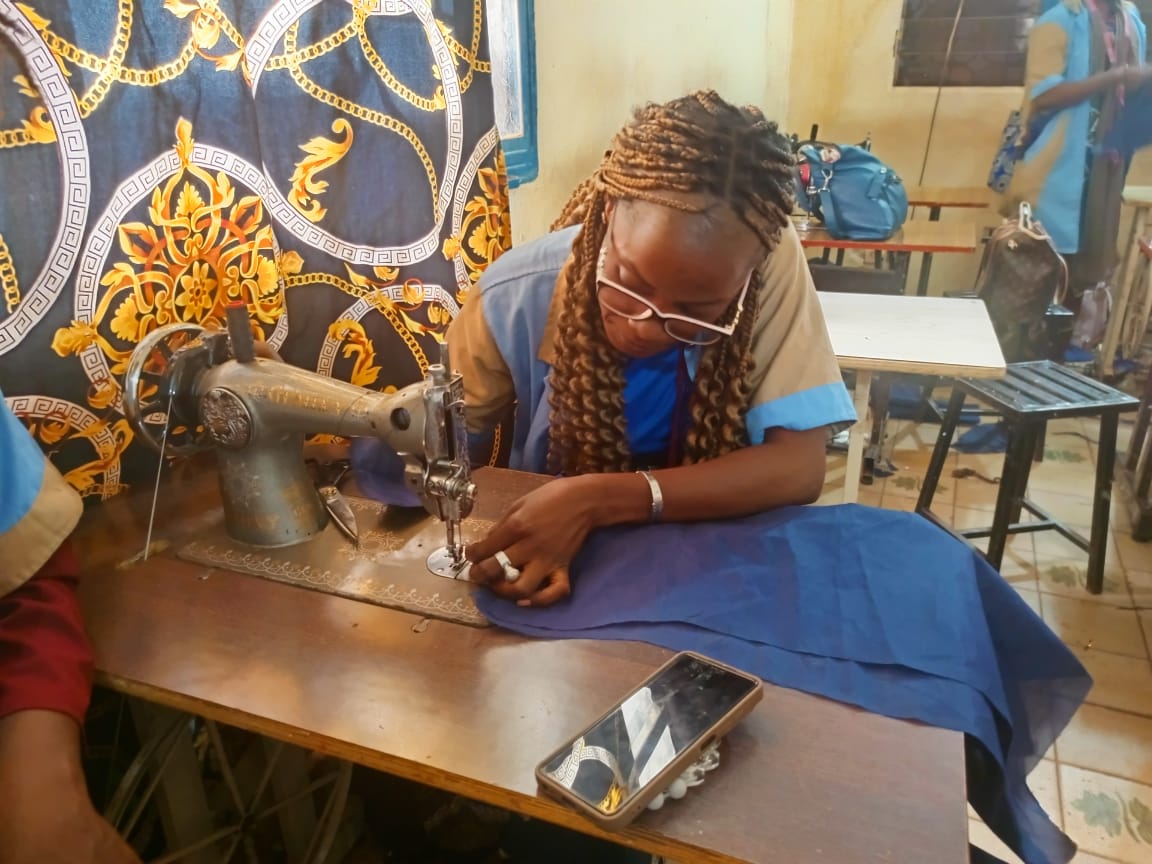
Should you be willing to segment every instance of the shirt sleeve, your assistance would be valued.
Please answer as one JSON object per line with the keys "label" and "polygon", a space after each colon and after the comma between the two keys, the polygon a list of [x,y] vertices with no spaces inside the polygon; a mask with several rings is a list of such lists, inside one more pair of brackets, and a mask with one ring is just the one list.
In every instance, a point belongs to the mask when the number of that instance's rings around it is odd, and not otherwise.
{"label": "shirt sleeve", "polygon": [[1026,58],[1025,89],[1032,100],[1065,81],[1069,38],[1067,30],[1057,21],[1040,21],[1029,31]]}
{"label": "shirt sleeve", "polygon": [[763,443],[767,429],[778,428],[799,431],[823,427],[841,428],[854,422],[856,415],[833,352],[822,311],[798,235],[792,225],[787,225],[777,248],[770,255],[763,274],[764,282],[760,293],[758,317],[752,347],[754,361],[752,402],[746,417],[747,429],[751,443]]}
{"label": "shirt sleeve", "polygon": [[0,500],[0,595],[6,594],[25,582],[43,566],[71,533],[80,518],[83,506],[80,496],[48,461],[34,440],[8,407],[0,392],[0,486],[3,490]]}
{"label": "shirt sleeve", "polygon": [[91,650],[83,625],[76,593],[77,565],[69,544],[55,551],[37,574],[0,598],[0,717],[24,710],[50,710],[66,714],[82,725],[89,701],[93,663]]}
{"label": "shirt sleeve", "polygon": [[462,374],[465,391],[466,413],[469,432],[475,434],[486,432],[505,416],[516,397],[513,377],[496,343],[486,319],[482,294],[483,276],[480,283],[476,286],[449,327],[446,337],[450,349],[453,368]]}

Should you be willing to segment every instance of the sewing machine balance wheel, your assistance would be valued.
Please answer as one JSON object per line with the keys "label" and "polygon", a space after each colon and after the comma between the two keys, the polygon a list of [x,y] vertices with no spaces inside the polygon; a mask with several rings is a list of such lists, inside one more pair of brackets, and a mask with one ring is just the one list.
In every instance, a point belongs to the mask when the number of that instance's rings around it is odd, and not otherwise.
{"label": "sewing machine balance wheel", "polygon": [[157,328],[140,341],[129,360],[124,380],[123,411],[138,438],[154,450],[170,457],[188,455],[209,448],[210,442],[202,425],[191,426],[182,422],[179,402],[183,360],[189,349],[199,344],[206,329],[195,324],[177,323]]}

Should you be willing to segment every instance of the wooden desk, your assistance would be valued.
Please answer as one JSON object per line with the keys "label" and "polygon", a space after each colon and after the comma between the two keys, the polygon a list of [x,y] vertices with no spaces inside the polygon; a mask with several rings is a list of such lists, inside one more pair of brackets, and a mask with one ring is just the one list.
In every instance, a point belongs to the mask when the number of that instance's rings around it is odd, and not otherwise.
{"label": "wooden desk", "polygon": [[[128,568],[116,565],[141,547],[151,490],[140,489],[130,500],[115,499],[86,515],[77,536],[86,575],[81,588],[82,606],[95,648],[98,682],[126,693],[595,835],[597,831],[574,812],[537,794],[533,770],[540,758],[627,693],[669,655],[661,649],[634,643],[528,640],[494,628],[479,629],[433,621],[420,628],[416,616],[235,573],[190,565],[162,555]],[[963,742],[961,734],[886,718],[787,689],[768,687],[763,703],[726,741],[720,768],[686,798],[644,815],[616,841],[684,862],[934,862],[962,864],[968,860]],[[218,517],[214,471],[198,470],[171,477],[161,495],[156,536],[170,539]],[[484,468],[477,473],[479,518],[493,518],[540,478]]]}
{"label": "wooden desk", "polygon": [[923,257],[916,292],[917,296],[925,296],[928,290],[933,253],[971,253],[977,249],[977,238],[976,225],[969,223],[943,223],[935,221],[908,221],[896,234],[886,240],[878,241],[843,240],[832,238],[824,228],[814,227],[798,232],[803,246],[840,250],[853,249],[878,253],[893,253],[905,255],[921,253]]}
{"label": "wooden desk", "polygon": [[[1005,361],[984,303],[979,300],[855,294],[819,293],[820,300],[834,351],[842,368],[856,371],[854,401],[859,419],[850,432],[844,495],[845,502],[856,502],[864,453],[865,421],[868,410],[873,373],[896,373],[950,377],[1002,377],[1006,371]],[[872,441],[873,447],[880,447],[883,431],[878,431],[879,440]]]}
{"label": "wooden desk", "polygon": [[923,221],[909,221],[893,236],[885,240],[846,240],[833,238],[823,227],[812,227],[805,231],[797,228],[802,245],[807,248],[850,249],[887,253],[971,253],[977,248],[977,228],[971,223],[946,223]]}
{"label": "wooden desk", "polygon": [[944,208],[963,209],[986,209],[991,206],[996,194],[987,187],[912,186],[907,189],[909,205],[913,207],[926,207],[930,208],[929,221],[938,221]]}

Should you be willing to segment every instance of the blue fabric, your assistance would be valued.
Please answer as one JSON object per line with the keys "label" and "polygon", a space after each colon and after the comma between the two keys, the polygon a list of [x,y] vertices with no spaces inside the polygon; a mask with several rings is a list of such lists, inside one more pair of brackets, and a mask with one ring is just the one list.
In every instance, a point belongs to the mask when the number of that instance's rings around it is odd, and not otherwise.
{"label": "blue fabric", "polygon": [[1025,779],[1082,702],[1092,684],[1081,664],[1004,580],[972,550],[918,516],[851,505],[784,509],[730,522],[611,529],[592,536],[573,564],[574,596],[548,609],[521,608],[482,591],[476,597],[481,610],[496,624],[522,634],[541,637],[640,640],[676,650],[694,649],[747,670],[770,682],[855,705],[877,713],[964,732],[969,746],[969,799],[982,817],[1028,864],[1070,860],[1075,848],[1050,821],[1027,788]]}
{"label": "blue fabric", "polygon": [[844,423],[851,424],[856,418],[855,410],[847,390],[839,381],[796,392],[775,400],[753,406],[745,417],[751,444],[763,444],[766,429],[781,428],[797,431]]}
{"label": "blue fabric", "polygon": [[0,391],[0,535],[14,527],[29,511],[40,490],[43,481],[45,462],[42,452],[26,429],[8,407]]}
{"label": "blue fabric", "polygon": [[630,450],[635,454],[648,454],[667,451],[669,444],[676,399],[677,372],[683,352],[677,347],[652,357],[632,359],[625,366],[624,403]]}
{"label": "blue fabric", "polygon": [[1152,145],[1152,85],[1146,85],[1128,93],[1124,105],[1116,122],[1105,138],[1104,149],[1117,152],[1124,161],[1128,162],[1138,150]]}
{"label": "blue fabric", "polygon": [[978,424],[960,436],[953,444],[953,448],[962,453],[1002,453],[1006,451],[1008,438],[1007,429],[1003,423],[992,423],[990,424]]}
{"label": "blue fabric", "polygon": [[393,449],[379,439],[365,438],[355,438],[350,441],[349,455],[350,461],[356,468],[356,480],[361,493],[369,498],[389,505],[401,507],[421,507],[422,503],[419,496],[407,487],[404,478],[405,467],[402,459]]}
{"label": "blue fabric", "polygon": [[509,468],[540,473],[546,471],[549,416],[546,380],[551,367],[538,358],[558,274],[569,254],[579,226],[573,226],[511,249],[487,267],[477,284],[486,324],[512,376],[517,400],[509,461]]}

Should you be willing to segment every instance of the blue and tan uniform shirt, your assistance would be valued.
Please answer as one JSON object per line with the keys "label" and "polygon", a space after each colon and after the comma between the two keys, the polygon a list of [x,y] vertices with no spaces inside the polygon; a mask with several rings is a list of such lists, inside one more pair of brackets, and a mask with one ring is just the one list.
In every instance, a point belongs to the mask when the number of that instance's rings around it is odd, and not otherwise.
{"label": "blue and tan uniform shirt", "polygon": [[[1063,254],[1074,254],[1080,250],[1082,202],[1086,187],[1089,148],[1098,143],[1092,140],[1093,100],[1086,101],[1060,110],[1047,119],[1035,140],[1030,144],[1016,167],[1002,210],[1005,215],[1012,215],[1022,201],[1027,201],[1050,235],[1057,250]],[[1029,34],[1025,91],[1029,102],[1062,83],[1080,81],[1093,75],[1091,13],[1082,2],[1060,2],[1038,18]],[[1133,4],[1125,3],[1124,8],[1130,22],[1131,43],[1128,55],[1142,62],[1147,52],[1146,28]],[[1033,118],[1026,110],[1025,125],[1045,118]]]}
{"label": "blue and tan uniform shirt", "polygon": [[9,409],[0,392],[0,596],[6,595],[36,574],[68,537],[78,522],[82,509],[81,498],[45,457],[29,433]]}
{"label": "blue and tan uniform shirt", "polygon": [[[549,377],[553,363],[560,303],[565,287],[559,278],[580,226],[574,226],[511,249],[489,266],[447,333],[452,365],[463,374],[470,433],[486,432],[515,404],[515,419],[509,467],[536,473],[546,472],[549,422]],[[799,238],[790,224],[763,267],[765,283],[759,297],[759,310],[752,348],[754,359],[752,398],[746,417],[748,436],[752,444],[762,443],[768,429],[805,430],[824,427],[839,428],[855,421],[855,412],[841,378]],[[632,454],[659,452],[668,444],[676,395],[680,348],[660,356],[629,362],[625,369],[625,410]],[[687,375],[693,375],[699,359],[698,349],[685,348]]]}

